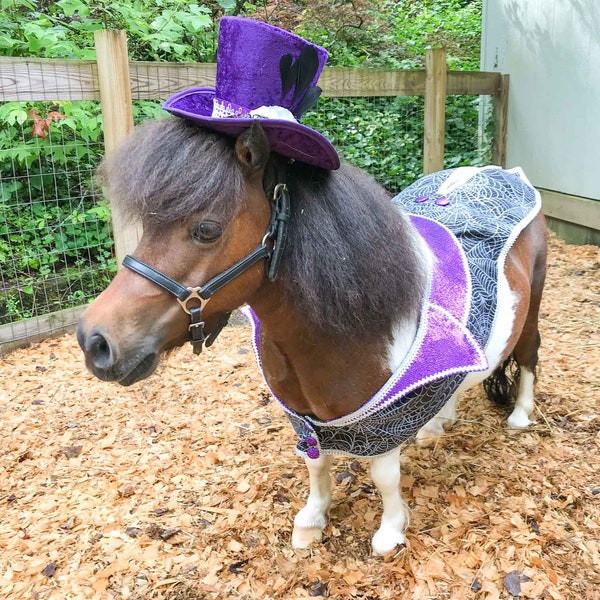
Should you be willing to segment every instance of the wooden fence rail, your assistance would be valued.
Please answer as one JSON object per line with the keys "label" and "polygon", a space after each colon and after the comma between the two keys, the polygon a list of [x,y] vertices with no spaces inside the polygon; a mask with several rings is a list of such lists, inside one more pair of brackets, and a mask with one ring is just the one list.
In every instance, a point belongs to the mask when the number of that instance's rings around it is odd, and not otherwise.
{"label": "wooden fence rail", "polygon": [[[96,61],[0,57],[0,101],[100,100],[100,88]],[[394,70],[330,67],[325,67],[319,83],[326,97],[425,96],[426,70]],[[202,63],[168,63],[132,61],[129,65],[132,98],[136,100],[161,99],[192,86],[214,86],[216,68],[214,64]],[[497,96],[501,93],[504,83],[502,74],[489,72],[448,71],[446,95],[484,95]]]}
{"label": "wooden fence rail", "polygon": [[[121,32],[96,32],[97,61],[0,57],[0,101],[31,101],[98,100],[102,105],[106,149],[110,150],[132,128],[131,105],[132,100],[164,99],[177,92],[193,86],[214,86],[216,68],[214,64],[143,62],[127,60],[125,35]],[[445,100],[450,95],[488,95],[495,99],[493,153],[492,162],[504,166],[506,151],[506,124],[509,76],[497,73],[448,71],[443,50],[429,50],[426,56],[426,70],[392,70],[325,67],[319,83],[326,97],[425,96],[424,173],[443,168]],[[11,347],[72,329],[77,310],[69,310],[0,327],[0,354]],[[137,243],[140,229],[122,223],[119,214],[113,214],[113,227],[118,265],[126,253],[131,252]],[[63,314],[68,316],[58,324],[55,317]]]}

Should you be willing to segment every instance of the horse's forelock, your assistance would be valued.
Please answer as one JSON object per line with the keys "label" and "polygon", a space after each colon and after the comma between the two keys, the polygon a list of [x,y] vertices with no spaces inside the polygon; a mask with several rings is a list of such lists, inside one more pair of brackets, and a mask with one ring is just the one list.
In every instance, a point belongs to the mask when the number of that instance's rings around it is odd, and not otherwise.
{"label": "horse's forelock", "polygon": [[234,156],[234,139],[211,132],[179,118],[167,118],[147,122],[136,127],[120,147],[106,157],[99,169],[99,177],[107,192],[111,205],[116,206],[124,215],[149,225],[159,225],[174,222],[198,211],[209,210],[216,216],[228,220],[234,213],[242,193],[243,179],[241,168]]}

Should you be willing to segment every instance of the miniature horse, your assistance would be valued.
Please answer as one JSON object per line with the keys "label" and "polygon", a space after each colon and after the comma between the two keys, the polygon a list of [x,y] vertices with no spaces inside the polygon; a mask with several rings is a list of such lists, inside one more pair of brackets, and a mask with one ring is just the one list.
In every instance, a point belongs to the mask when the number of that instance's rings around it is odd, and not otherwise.
{"label": "miniature horse", "polygon": [[[331,500],[330,467],[332,454],[356,455],[353,450],[336,452],[326,447],[327,426],[353,420],[348,417],[361,412],[366,400],[388,389],[390,374],[403,369],[422,330],[424,298],[432,295],[432,270],[448,259],[434,255],[413,222],[367,174],[346,164],[334,172],[290,161],[271,153],[261,126],[257,121],[235,140],[174,118],[141,125],[99,170],[113,205],[143,222],[144,234],[137,248],[108,287],[85,311],[78,326],[78,340],[85,353],[86,365],[99,379],[130,385],[153,374],[162,353],[190,340],[198,353],[204,340],[210,345],[233,309],[246,304],[255,329],[254,339],[264,377],[300,436],[299,453],[304,456],[311,480],[307,505],[295,516],[292,545],[299,549],[322,537]],[[364,456],[371,458],[371,475],[384,500],[382,522],[372,541],[374,554],[386,554],[402,543],[409,515],[400,494],[400,443],[418,430],[418,440],[435,436],[454,421],[456,399],[462,391],[486,379],[488,397],[505,401],[514,392],[515,407],[508,421],[511,427],[527,427],[533,407],[533,386],[540,340],[537,321],[545,273],[546,247],[544,220],[539,210],[506,246],[493,299],[495,306],[483,355],[465,330],[466,316],[450,316],[455,295],[450,279],[462,268],[457,262],[430,315],[459,330],[475,366],[432,406],[420,405],[407,416],[413,427],[401,437],[390,437],[371,426]],[[443,350],[434,352],[423,368],[454,372]],[[439,209],[450,201],[432,188],[430,195]],[[442,256],[452,242],[446,237],[439,245]],[[511,383],[506,375],[512,363],[517,377]],[[427,196],[417,197],[415,207],[426,204]],[[442,385],[453,378],[443,376]]]}

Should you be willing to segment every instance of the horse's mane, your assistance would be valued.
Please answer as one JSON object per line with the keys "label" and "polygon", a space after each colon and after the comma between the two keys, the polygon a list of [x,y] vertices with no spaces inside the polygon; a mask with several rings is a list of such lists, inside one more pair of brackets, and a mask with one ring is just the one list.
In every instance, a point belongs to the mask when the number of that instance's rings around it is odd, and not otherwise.
{"label": "horse's mane", "polygon": [[[394,323],[401,317],[415,317],[419,310],[425,278],[419,269],[412,229],[391,202],[389,194],[366,173],[347,164],[332,172],[300,163],[292,163],[285,167],[292,208],[288,242],[280,275],[288,300],[313,327],[331,334],[354,335],[370,338],[390,332]],[[234,215],[243,194],[243,172],[234,155],[234,139],[201,128],[182,119],[163,119],[139,126],[120,148],[103,162],[98,172],[112,202],[124,213],[143,220],[145,228],[173,222],[197,211],[208,210],[227,220]],[[268,195],[277,182],[274,172],[281,172],[284,159],[274,155],[265,177],[265,188]]]}
{"label": "horse's mane", "polygon": [[297,163],[288,168],[287,176],[292,206],[288,246],[282,265],[282,274],[289,299],[303,315],[308,315],[311,322],[325,331],[373,337],[390,332],[394,323],[401,317],[416,318],[424,291],[425,274],[421,270],[413,231],[406,219],[393,205],[389,194],[364,171],[345,163],[336,171],[327,171]]}

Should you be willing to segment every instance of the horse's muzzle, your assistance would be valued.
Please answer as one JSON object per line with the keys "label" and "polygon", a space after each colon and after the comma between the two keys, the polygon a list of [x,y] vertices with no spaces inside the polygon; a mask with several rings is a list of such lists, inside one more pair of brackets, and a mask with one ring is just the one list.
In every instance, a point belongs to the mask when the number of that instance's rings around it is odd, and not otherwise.
{"label": "horse's muzzle", "polygon": [[146,351],[140,347],[133,352],[121,352],[111,340],[110,336],[95,329],[86,334],[81,320],[77,329],[77,340],[84,353],[86,366],[99,380],[117,382],[123,386],[128,386],[147,377],[153,373],[159,363],[159,354],[155,351]]}

